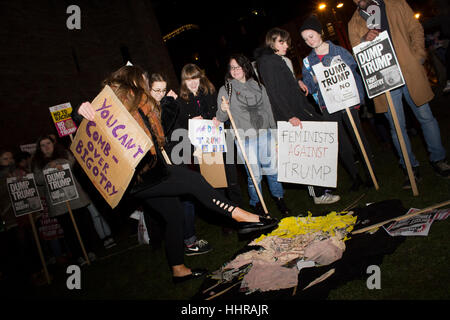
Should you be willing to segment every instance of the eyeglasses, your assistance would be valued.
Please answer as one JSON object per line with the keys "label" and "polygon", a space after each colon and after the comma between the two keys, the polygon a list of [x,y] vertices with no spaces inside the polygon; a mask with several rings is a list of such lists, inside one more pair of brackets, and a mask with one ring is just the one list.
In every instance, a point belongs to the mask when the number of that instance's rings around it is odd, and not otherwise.
{"label": "eyeglasses", "polygon": [[242,69],[242,67],[241,66],[233,67],[235,66],[230,66],[230,70],[233,71]]}
{"label": "eyeglasses", "polygon": [[150,89],[153,91],[157,93],[166,93],[167,89],[162,89],[164,90],[159,89],[155,90],[156,89]]}

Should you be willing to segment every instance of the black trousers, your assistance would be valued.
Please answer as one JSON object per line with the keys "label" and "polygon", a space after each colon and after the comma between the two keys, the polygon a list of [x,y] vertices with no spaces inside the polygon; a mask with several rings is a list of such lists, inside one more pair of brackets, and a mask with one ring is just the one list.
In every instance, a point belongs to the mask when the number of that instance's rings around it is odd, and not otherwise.
{"label": "black trousers", "polygon": [[[323,110],[324,116],[324,121],[336,121],[338,125],[339,153],[339,159],[341,160],[344,167],[351,177],[354,180],[359,172],[355,164],[355,160],[354,156],[355,152],[354,148],[350,139],[350,136],[356,146],[362,160],[363,158],[362,153],[359,147],[356,136],[353,129],[349,118],[346,111],[339,111],[331,114],[330,115],[326,109]],[[358,131],[372,167],[373,167],[372,157],[371,159],[372,152],[362,129],[358,111],[359,110],[351,107],[350,111]],[[362,163],[365,163],[363,159]]]}
{"label": "black trousers", "polygon": [[179,265],[184,263],[184,234],[183,230],[184,216],[184,212],[179,197],[183,195],[191,195],[194,197],[208,209],[231,218],[231,213],[235,206],[222,194],[213,188],[198,172],[188,169],[183,166],[168,166],[169,175],[167,179],[157,184],[147,188],[143,188],[137,192],[133,193],[133,197],[141,201],[147,206],[152,209],[149,214],[153,211],[161,215],[166,222],[165,241],[165,246],[168,262],[170,266]]}
{"label": "black trousers", "polygon": [[[93,248],[94,240],[93,236],[94,232],[93,223],[89,212],[86,207],[78,209],[72,210],[72,212],[84,246],[87,253],[91,252]],[[72,255],[72,258],[75,260],[80,257],[84,257],[73,223],[68,212],[64,214],[56,217],[56,218],[64,231],[64,239]]]}

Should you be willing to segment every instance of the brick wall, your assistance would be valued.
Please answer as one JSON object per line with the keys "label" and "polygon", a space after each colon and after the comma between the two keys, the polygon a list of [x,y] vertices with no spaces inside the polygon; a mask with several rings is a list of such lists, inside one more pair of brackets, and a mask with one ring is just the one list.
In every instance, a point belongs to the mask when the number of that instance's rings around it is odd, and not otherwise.
{"label": "brick wall", "polygon": [[[58,0],[36,1],[17,1],[1,1],[0,20],[0,82],[0,104],[1,116],[0,133],[2,137],[0,147],[14,148],[21,144],[35,142],[39,135],[56,132],[48,108],[61,103],[70,102],[74,108],[85,99],[92,100],[101,89],[101,82],[109,73],[124,65],[124,56],[128,54],[132,62],[141,66],[149,72],[160,72],[166,74],[173,87],[179,84],[160,32],[157,20],[149,1],[140,0],[126,1],[115,0],[107,1],[62,1]],[[66,7],[75,3],[81,8],[81,30],[67,30],[66,21],[70,14],[66,14]]]}

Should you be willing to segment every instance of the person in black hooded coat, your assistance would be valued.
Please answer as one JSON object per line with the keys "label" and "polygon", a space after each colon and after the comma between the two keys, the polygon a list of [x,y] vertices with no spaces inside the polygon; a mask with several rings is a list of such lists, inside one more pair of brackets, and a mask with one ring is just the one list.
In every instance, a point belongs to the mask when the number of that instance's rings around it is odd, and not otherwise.
{"label": "person in black hooded coat", "polygon": [[[287,31],[279,28],[273,28],[266,33],[265,46],[255,50],[255,54],[257,71],[261,81],[266,88],[272,108],[275,121],[288,121],[294,126],[301,126],[301,121],[323,121],[323,118],[308,101],[301,89],[294,75],[291,61],[285,55],[290,43],[290,36]],[[330,204],[339,201],[340,197],[327,192],[324,188],[318,187],[308,186],[309,194],[313,197],[315,204]]]}

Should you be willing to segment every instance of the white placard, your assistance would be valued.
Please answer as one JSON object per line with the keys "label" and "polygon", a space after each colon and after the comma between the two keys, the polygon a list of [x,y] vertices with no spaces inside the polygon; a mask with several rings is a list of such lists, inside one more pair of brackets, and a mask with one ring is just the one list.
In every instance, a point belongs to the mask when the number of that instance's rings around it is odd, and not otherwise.
{"label": "white placard", "polygon": [[338,128],[336,122],[302,121],[302,130],[299,126],[294,127],[288,122],[284,122],[278,121],[278,181],[301,184],[336,188],[337,182],[338,139]]}
{"label": "white placard", "polygon": [[343,61],[339,55],[333,58],[329,67],[324,66],[321,62],[313,66],[312,66],[318,82],[319,87],[327,109],[330,114],[356,105],[360,104],[360,100],[357,85],[352,71],[348,65]]}
{"label": "white placard", "polygon": [[198,119],[189,119],[188,123],[189,137],[190,140],[193,145],[200,149],[202,153],[221,152],[227,152],[225,136],[225,131],[222,123],[216,127],[212,120]]}

